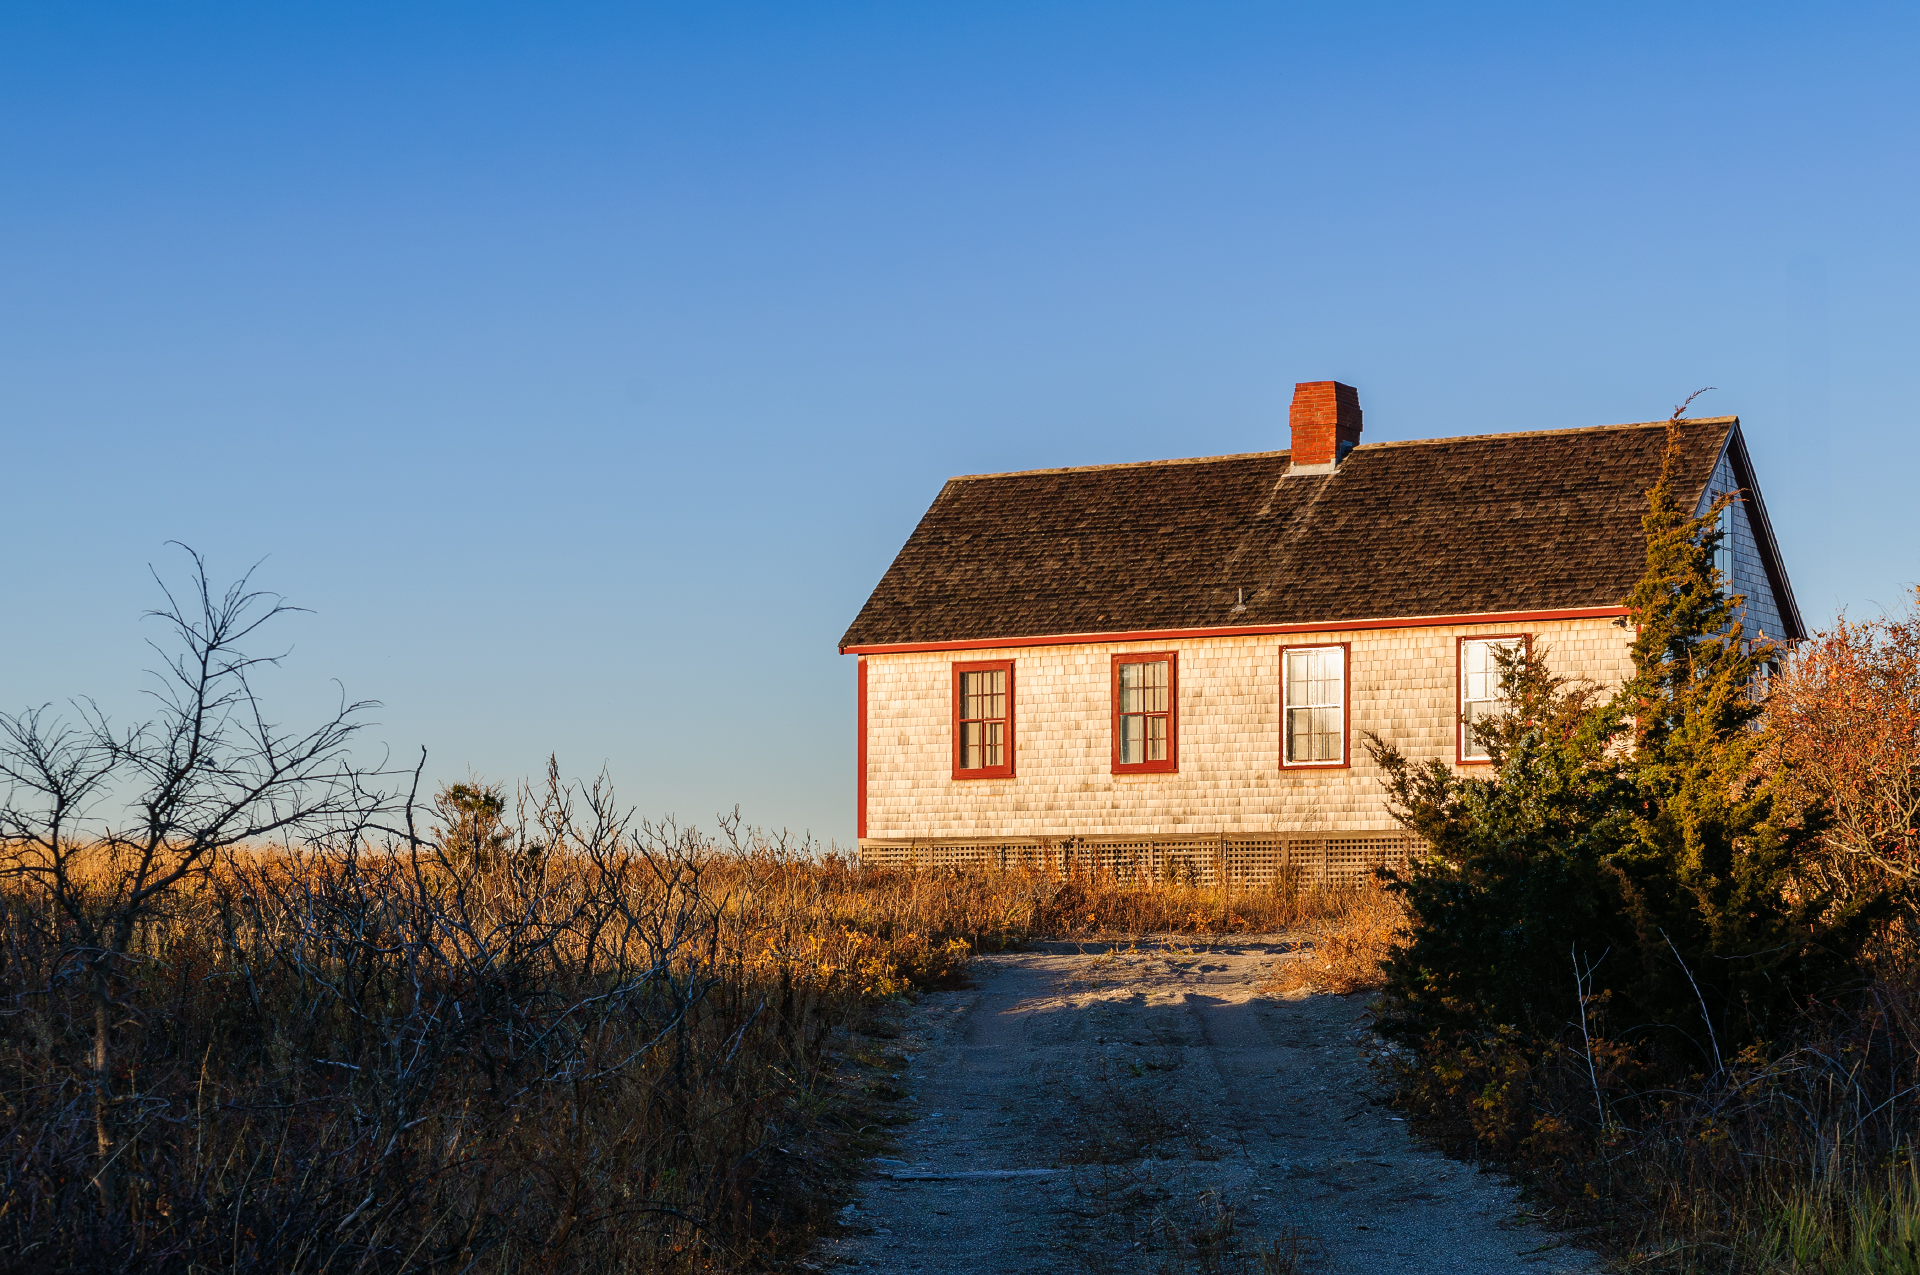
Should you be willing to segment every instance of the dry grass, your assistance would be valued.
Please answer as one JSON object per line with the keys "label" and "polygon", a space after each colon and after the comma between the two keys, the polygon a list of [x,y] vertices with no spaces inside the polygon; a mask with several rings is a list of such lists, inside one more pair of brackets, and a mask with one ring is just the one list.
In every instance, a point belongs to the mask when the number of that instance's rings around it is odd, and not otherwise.
{"label": "dry grass", "polygon": [[1920,982],[1912,968],[1894,967],[1845,1003],[1815,1007],[1789,1038],[1745,1051],[1718,1074],[1677,1075],[1637,1050],[1603,1040],[1526,1041],[1510,1028],[1435,1038],[1396,1060],[1402,1103],[1417,1131],[1462,1157],[1490,1159],[1515,1168],[1534,1189],[1550,1224],[1583,1231],[1627,1270],[1693,1275],[1844,1275],[1920,1271],[1920,1187],[1915,1176],[1916,1092],[1920,1092]]}
{"label": "dry grass", "polygon": [[1293,876],[1284,874],[1270,885],[1229,888],[1171,883],[1132,884],[1096,874],[1054,883],[1029,922],[1029,933],[1069,937],[1145,935],[1158,933],[1223,936],[1304,930],[1338,936],[1358,931],[1373,914],[1398,919],[1391,900],[1373,883],[1356,887],[1322,888],[1303,885]]}
{"label": "dry grass", "polygon": [[95,1069],[99,1006],[63,918],[31,876],[0,878],[0,1269],[301,1271],[721,1271],[758,1269],[798,1256],[826,1226],[859,1165],[888,1139],[889,1006],[912,990],[962,979],[971,954],[1041,935],[1272,930],[1353,914],[1352,900],[1288,887],[1238,893],[1008,874],[874,871],[749,835],[718,844],[689,835],[556,821],[531,853],[477,866],[430,853],[350,846],[234,856],[175,890],[146,919],[114,977],[108,1072]]}
{"label": "dry grass", "polygon": [[1268,995],[1286,995],[1309,991],[1343,994],[1380,987],[1383,977],[1382,966],[1407,921],[1401,898],[1376,881],[1348,890],[1324,892],[1316,897],[1317,915],[1303,918],[1298,927],[1312,943],[1309,953],[1279,966],[1275,976],[1260,989]]}

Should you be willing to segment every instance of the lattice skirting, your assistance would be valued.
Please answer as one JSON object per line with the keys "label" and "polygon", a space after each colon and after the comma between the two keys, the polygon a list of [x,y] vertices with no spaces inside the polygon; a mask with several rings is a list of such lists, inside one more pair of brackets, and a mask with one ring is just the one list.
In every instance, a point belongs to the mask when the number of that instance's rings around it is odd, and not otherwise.
{"label": "lattice skirting", "polygon": [[1186,837],[867,840],[858,847],[862,867],[950,868],[972,870],[1039,870],[1062,876],[1092,874],[1138,883],[1169,881],[1211,886],[1225,880],[1235,886],[1264,886],[1289,877],[1303,885],[1349,885],[1361,882],[1376,868],[1404,868],[1417,840],[1406,833],[1362,833],[1322,836],[1277,834]]}

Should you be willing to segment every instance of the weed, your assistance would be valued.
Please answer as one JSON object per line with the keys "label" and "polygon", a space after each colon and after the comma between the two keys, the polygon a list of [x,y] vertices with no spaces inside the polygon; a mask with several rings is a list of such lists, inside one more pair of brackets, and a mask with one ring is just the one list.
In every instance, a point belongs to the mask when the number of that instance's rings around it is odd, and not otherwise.
{"label": "weed", "polygon": [[1310,952],[1282,963],[1261,990],[1280,995],[1307,990],[1343,994],[1380,987],[1383,979],[1383,965],[1398,941],[1407,917],[1401,898],[1375,881],[1353,889],[1327,892],[1318,897],[1319,915],[1299,927],[1312,941]]}

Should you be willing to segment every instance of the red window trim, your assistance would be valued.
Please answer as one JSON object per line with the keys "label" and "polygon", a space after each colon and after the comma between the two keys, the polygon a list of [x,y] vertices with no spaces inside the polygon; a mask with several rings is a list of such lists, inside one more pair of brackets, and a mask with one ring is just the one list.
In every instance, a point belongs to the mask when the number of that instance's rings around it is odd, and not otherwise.
{"label": "red window trim", "polygon": [[[953,756],[952,777],[957,780],[1012,778],[1014,773],[1016,727],[1015,672],[1013,659],[991,661],[957,662],[952,665],[952,706],[951,725]],[[1005,718],[1004,750],[1005,762],[1002,766],[962,769],[961,693],[963,673],[988,671],[1004,669],[1006,676],[1007,714]]]}
{"label": "red window trim", "polygon": [[1455,733],[1455,766],[1491,765],[1491,757],[1470,758],[1465,755],[1466,727],[1464,719],[1464,645],[1471,641],[1497,641],[1519,639],[1525,646],[1526,651],[1530,653],[1532,633],[1526,632],[1457,635],[1456,640]]}
{"label": "red window trim", "polygon": [[[1351,766],[1352,741],[1351,704],[1351,642],[1326,643],[1299,644],[1279,647],[1279,761],[1281,770],[1330,770],[1345,769]],[[1286,680],[1286,655],[1291,650],[1329,649],[1338,647],[1342,652],[1342,744],[1340,761],[1292,762],[1287,759]]]}
{"label": "red window trim", "polygon": [[868,662],[866,657],[859,657],[857,664],[857,821],[857,839],[867,838],[868,721]]}
{"label": "red window trim", "polygon": [[[1179,706],[1178,693],[1178,651],[1173,651],[1117,653],[1111,657],[1110,676],[1110,756],[1111,774],[1171,773],[1178,771]],[[1120,760],[1120,703],[1119,669],[1124,664],[1163,661],[1168,662],[1167,758],[1163,761],[1149,761],[1123,764]]]}

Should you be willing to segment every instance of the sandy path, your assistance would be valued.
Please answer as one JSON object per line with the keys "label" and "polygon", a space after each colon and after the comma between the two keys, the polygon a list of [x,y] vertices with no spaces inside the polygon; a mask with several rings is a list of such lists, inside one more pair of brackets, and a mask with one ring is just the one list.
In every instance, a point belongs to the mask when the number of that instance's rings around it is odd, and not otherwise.
{"label": "sandy path", "polygon": [[1269,999],[1254,990],[1287,949],[1278,941],[1250,940],[1225,948],[1053,944],[979,960],[973,990],[930,995],[914,1008],[902,1042],[914,1055],[902,1078],[917,1117],[846,1216],[852,1233],[828,1245],[824,1258],[846,1269],[971,1273],[1204,1271],[1413,1272],[1599,1272],[1595,1258],[1530,1223],[1505,1184],[1412,1144],[1403,1125],[1371,1100],[1373,1085],[1362,1061],[1361,997]]}

